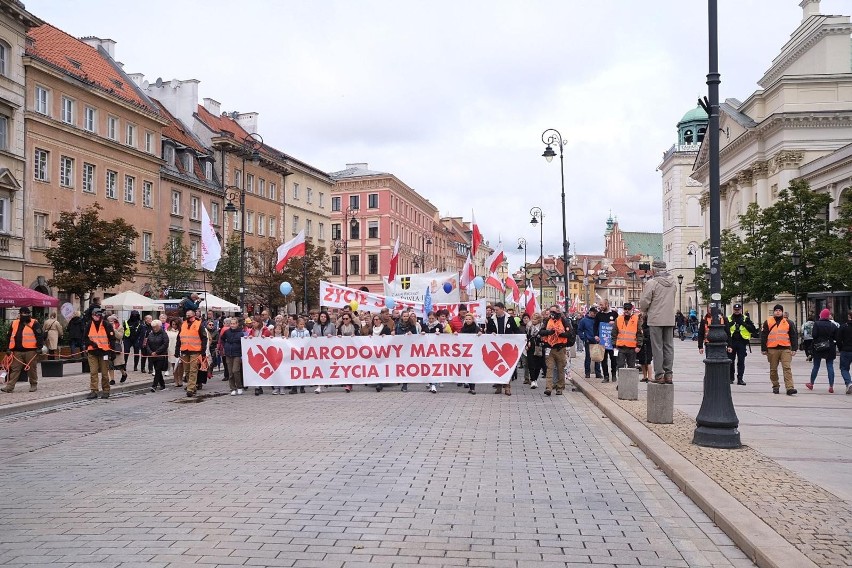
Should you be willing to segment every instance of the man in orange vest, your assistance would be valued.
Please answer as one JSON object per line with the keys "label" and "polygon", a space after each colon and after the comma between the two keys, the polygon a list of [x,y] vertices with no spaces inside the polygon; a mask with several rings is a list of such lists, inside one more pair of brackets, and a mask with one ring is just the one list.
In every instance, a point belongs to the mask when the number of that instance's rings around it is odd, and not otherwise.
{"label": "man in orange vest", "polygon": [[113,346],[116,340],[115,332],[111,324],[104,320],[102,308],[95,308],[91,313],[91,320],[88,325],[84,339],[90,371],[90,393],[86,399],[98,399],[98,375],[100,374],[101,391],[100,396],[103,400],[109,398],[110,391],[109,378],[109,370],[111,357],[113,357]]}
{"label": "man in orange vest", "polygon": [[773,315],[769,317],[763,325],[761,333],[761,351],[768,359],[770,367],[770,380],[772,384],[773,394],[779,394],[780,389],[778,371],[779,362],[782,364],[785,386],[787,395],[796,395],[797,391],[794,386],[791,366],[792,358],[798,349],[798,337],[796,327],[784,315],[783,305],[779,304],[774,306]]}
{"label": "man in orange vest", "polygon": [[38,357],[43,345],[43,331],[39,321],[32,319],[30,308],[22,307],[19,311],[19,319],[12,321],[9,338],[9,349],[12,358],[6,385],[0,391],[8,393],[12,393],[21,374],[25,369],[30,385],[30,392],[37,391],[38,376],[37,369]]}
{"label": "man in orange vest", "polygon": [[618,368],[635,368],[637,355],[640,351],[643,344],[644,336],[641,330],[641,315],[633,313],[633,304],[628,302],[623,305],[623,315],[617,318],[612,334],[613,343],[618,350],[617,363]]}
{"label": "man in orange vest", "polygon": [[175,345],[175,353],[179,354],[184,368],[184,372],[188,374],[186,393],[187,397],[192,397],[196,394],[198,372],[201,356],[207,349],[207,334],[200,320],[196,319],[194,310],[188,310],[184,321],[181,325]]}
{"label": "man in orange vest", "polygon": [[556,395],[562,395],[565,387],[565,371],[567,364],[567,354],[571,325],[570,321],[561,313],[561,306],[553,305],[549,310],[549,318],[544,329],[538,333],[545,344],[546,364],[548,371],[544,395],[551,396],[551,390],[555,388]]}

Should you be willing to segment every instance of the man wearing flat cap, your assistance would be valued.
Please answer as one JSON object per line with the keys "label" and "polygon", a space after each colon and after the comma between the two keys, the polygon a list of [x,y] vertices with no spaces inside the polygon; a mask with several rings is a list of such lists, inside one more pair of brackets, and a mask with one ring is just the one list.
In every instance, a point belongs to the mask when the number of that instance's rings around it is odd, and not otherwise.
{"label": "man wearing flat cap", "polygon": [[656,259],[652,265],[655,274],[645,285],[639,303],[640,310],[645,316],[649,327],[653,357],[654,373],[653,382],[660,384],[671,384],[673,379],[675,301],[677,288],[675,277],[666,270],[666,263]]}
{"label": "man wearing flat cap", "polygon": [[7,383],[0,391],[8,393],[12,393],[21,375],[25,370],[30,384],[30,392],[37,391],[38,375],[37,369],[38,363],[38,356],[42,349],[44,336],[41,324],[38,320],[32,318],[30,308],[22,307],[19,311],[19,318],[13,321],[10,330],[8,349],[11,353],[12,360],[10,365]]}

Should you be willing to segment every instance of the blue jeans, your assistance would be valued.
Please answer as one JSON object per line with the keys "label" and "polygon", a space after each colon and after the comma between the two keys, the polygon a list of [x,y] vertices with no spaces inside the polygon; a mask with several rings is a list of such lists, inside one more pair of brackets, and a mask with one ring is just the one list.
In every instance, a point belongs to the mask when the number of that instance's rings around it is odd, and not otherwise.
{"label": "blue jeans", "polygon": [[[817,355],[813,355],[813,365],[811,373],[810,381],[813,385],[820,367],[820,362],[824,359]],[[835,378],[834,367],[834,359],[825,359],[828,373],[828,378],[829,386],[833,387]]]}
{"label": "blue jeans", "polygon": [[[584,367],[585,375],[591,375],[591,362],[589,348],[590,342],[584,341],[583,343],[585,351]],[[594,368],[595,376],[598,377],[601,375],[601,367],[600,362],[594,362]]]}
{"label": "blue jeans", "polygon": [[850,378],[850,366],[852,366],[852,351],[840,351],[840,372],[846,386],[852,384],[852,378]]}

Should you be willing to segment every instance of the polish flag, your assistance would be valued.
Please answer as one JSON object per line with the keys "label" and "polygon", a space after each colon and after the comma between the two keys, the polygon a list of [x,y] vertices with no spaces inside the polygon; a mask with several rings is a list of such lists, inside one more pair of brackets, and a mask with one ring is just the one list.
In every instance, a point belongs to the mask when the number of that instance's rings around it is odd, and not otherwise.
{"label": "polish flag", "polygon": [[507,301],[511,301],[516,304],[518,304],[520,300],[520,292],[519,288],[517,284],[511,275],[507,275],[505,282],[507,294],[506,299]]}
{"label": "polish flag", "polygon": [[493,273],[497,271],[497,270],[504,260],[505,256],[503,250],[502,243],[498,243],[497,247],[487,259],[486,258],[485,266],[489,273]]}
{"label": "polish flag", "polygon": [[399,258],[399,235],[396,240],[392,255],[390,261],[388,276],[388,283],[389,285],[393,283],[396,276]]}
{"label": "polish flag", "polygon": [[472,284],[473,279],[475,278],[475,274],[470,254],[469,254],[466,260],[461,273],[460,278],[460,284],[464,289],[468,289]]}
{"label": "polish flag", "polygon": [[474,258],[482,241],[482,235],[476,222],[475,217],[472,210],[472,249],[471,253]]}
{"label": "polish flag", "polygon": [[499,277],[496,272],[491,272],[486,280],[486,284],[490,285],[495,288],[501,292],[505,290],[503,281]]}
{"label": "polish flag", "polygon": [[303,229],[295,238],[279,246],[277,250],[277,261],[275,269],[279,272],[283,271],[284,267],[291,258],[304,257],[306,253],[306,247],[304,231]]}

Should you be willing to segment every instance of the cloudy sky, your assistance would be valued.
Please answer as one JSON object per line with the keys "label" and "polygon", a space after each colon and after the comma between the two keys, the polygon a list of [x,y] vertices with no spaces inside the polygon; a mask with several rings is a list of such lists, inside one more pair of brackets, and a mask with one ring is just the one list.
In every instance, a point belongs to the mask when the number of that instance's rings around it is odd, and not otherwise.
{"label": "cloudy sky", "polygon": [[[568,236],[577,253],[602,253],[604,224],[611,210],[626,231],[662,231],[659,164],[663,153],[676,141],[676,123],[706,92],[707,54],[707,3],[702,0],[561,0],[557,1],[285,0],[147,0],[143,3],[90,0],[24,0],[29,11],[73,35],[107,37],[117,40],[116,56],[128,73],[143,72],[147,79],[199,79],[199,95],[221,101],[223,111],[260,112],[259,129],[266,142],[327,172],[343,169],[348,162],[368,162],[371,169],[390,172],[433,202],[442,214],[470,218],[472,208],[487,240],[502,240],[513,270],[523,262],[516,249],[519,236],[528,239],[531,257],[537,256],[539,235],[529,224],[531,206],[544,209],[544,254],[561,254],[560,174],[558,160],[548,164],[542,157],[541,132],[554,127],[564,135]],[[747,98],[802,18],[798,0],[719,0],[721,97]],[[849,0],[822,0],[822,13],[849,14],[852,10]]]}

